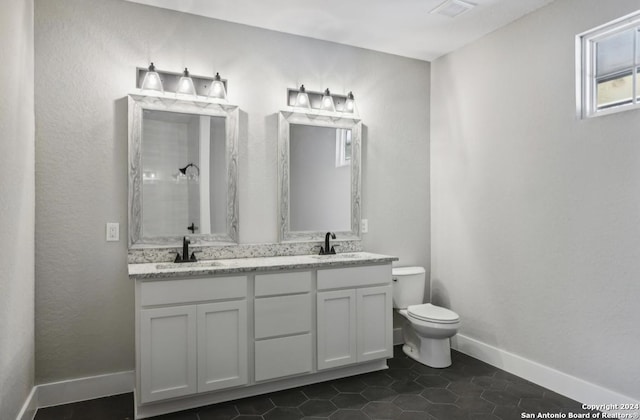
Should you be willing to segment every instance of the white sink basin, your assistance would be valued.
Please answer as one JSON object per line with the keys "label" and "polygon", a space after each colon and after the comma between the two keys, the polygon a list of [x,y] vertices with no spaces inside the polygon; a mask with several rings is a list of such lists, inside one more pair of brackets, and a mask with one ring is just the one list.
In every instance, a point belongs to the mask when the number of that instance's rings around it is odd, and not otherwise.
{"label": "white sink basin", "polygon": [[175,263],[164,263],[156,265],[156,269],[161,270],[173,269],[184,268],[200,268],[205,269],[211,267],[216,267],[225,266],[221,262],[215,261],[197,261],[199,262]]}

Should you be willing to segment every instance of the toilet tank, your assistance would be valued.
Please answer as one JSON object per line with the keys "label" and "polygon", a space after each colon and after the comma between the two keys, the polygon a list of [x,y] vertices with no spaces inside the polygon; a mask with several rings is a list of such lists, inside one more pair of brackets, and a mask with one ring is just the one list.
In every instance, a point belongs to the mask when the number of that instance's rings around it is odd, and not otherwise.
{"label": "toilet tank", "polygon": [[423,300],[425,285],[425,269],[422,267],[392,267],[393,289],[393,307],[396,308],[404,309],[411,305],[423,304]]}

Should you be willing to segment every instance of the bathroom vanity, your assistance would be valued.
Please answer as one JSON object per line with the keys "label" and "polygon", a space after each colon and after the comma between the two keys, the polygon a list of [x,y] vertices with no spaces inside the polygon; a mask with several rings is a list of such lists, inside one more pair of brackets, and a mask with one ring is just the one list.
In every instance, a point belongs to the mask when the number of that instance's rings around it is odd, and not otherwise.
{"label": "bathroom vanity", "polygon": [[166,263],[129,264],[129,278],[135,281],[136,307],[136,419],[387,368],[386,359],[392,357],[392,305],[391,262],[397,258],[363,252],[355,252],[326,256],[312,255],[214,260],[180,264]]}

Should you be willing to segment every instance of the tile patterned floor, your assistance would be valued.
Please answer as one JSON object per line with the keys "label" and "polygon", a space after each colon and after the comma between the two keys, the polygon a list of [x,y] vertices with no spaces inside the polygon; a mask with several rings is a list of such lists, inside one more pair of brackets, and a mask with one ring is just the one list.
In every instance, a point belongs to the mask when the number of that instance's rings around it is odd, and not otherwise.
{"label": "tile patterned floor", "polygon": [[[388,370],[337,380],[156,417],[152,420],[292,420],[296,419],[363,420],[380,419],[419,420],[513,420],[522,418],[522,413],[583,413],[579,403],[458,352],[452,351],[453,365],[445,369],[433,369],[417,363],[403,354],[398,345],[394,350],[394,358],[388,361]],[[131,393],[38,410],[35,420],[133,420],[133,397]]]}

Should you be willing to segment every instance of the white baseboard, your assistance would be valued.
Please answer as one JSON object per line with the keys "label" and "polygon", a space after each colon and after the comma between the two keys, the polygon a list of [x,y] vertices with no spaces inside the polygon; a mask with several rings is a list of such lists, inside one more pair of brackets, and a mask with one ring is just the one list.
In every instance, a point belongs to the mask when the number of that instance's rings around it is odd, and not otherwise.
{"label": "white baseboard", "polygon": [[640,403],[632,398],[554,369],[463,335],[458,334],[451,339],[452,348],[477,359],[535,383],[546,388],[585,404],[636,404]]}
{"label": "white baseboard", "polygon": [[17,420],[33,420],[35,416],[38,407],[37,404],[37,387],[34,386],[28,396],[23,406],[16,419]]}
{"label": "white baseboard", "polygon": [[135,378],[134,371],[126,371],[96,376],[74,379],[52,383],[38,385],[37,394],[38,408],[46,407],[93,399],[108,396],[116,395],[133,391]]}

